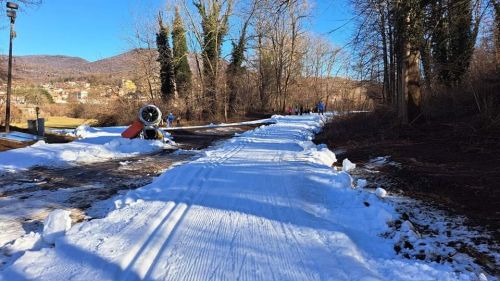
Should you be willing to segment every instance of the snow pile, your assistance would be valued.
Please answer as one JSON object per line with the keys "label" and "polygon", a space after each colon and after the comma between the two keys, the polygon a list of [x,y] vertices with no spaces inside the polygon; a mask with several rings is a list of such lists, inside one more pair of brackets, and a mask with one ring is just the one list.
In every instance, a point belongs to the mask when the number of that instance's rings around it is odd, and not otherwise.
{"label": "snow pile", "polygon": [[5,246],[4,249],[5,250],[7,255],[11,256],[28,250],[35,250],[40,249],[43,244],[42,237],[40,233],[31,232],[28,234],[26,234],[19,238],[15,240],[12,243]]}
{"label": "snow pile", "polygon": [[74,130],[74,135],[79,138],[85,138],[92,135],[96,133],[96,130],[94,130],[88,125],[84,124],[79,126]]}
{"label": "snow pile", "polygon": [[377,189],[376,187],[375,193],[379,198],[383,198],[387,196],[387,191],[384,189],[380,187],[378,187]]}
{"label": "snow pile", "polygon": [[369,169],[375,169],[385,165],[388,165],[400,168],[401,166],[401,164],[397,162],[393,161],[392,161],[390,156],[381,156],[379,157],[373,158],[368,161],[369,162],[365,164],[365,167]]}
{"label": "snow pile", "polygon": [[348,172],[356,168],[356,164],[353,163],[346,158],[342,162],[342,169],[343,171]]}
{"label": "snow pile", "polygon": [[[116,209],[102,219],[97,219],[75,225],[61,239],[56,239],[54,248],[45,248],[39,251],[28,251],[0,274],[0,280],[34,279],[40,280],[295,280],[476,280],[478,272],[456,272],[449,266],[415,260],[404,259],[395,253],[392,240],[383,238],[381,234],[389,230],[389,224],[399,217],[393,206],[369,192],[352,188],[353,178],[346,172],[332,169],[333,154],[324,147],[315,145],[310,141],[325,121],[324,117],[316,115],[282,117],[274,115],[275,124],[244,133],[208,151],[193,161],[166,171],[151,184],[114,198]],[[411,226],[406,224],[405,229],[411,230]]]}
{"label": "snow pile", "polygon": [[49,244],[53,244],[56,239],[64,235],[71,227],[71,223],[70,212],[66,210],[58,210],[51,211],[44,221],[43,234],[43,240]]}
{"label": "snow pile", "polygon": [[363,179],[357,179],[357,187],[359,188],[363,188],[367,186],[367,180]]}
{"label": "snow pile", "polygon": [[168,147],[172,147],[171,145],[162,143],[161,141],[150,141],[139,139],[127,139],[121,138],[121,133],[126,127],[116,127],[92,128],[87,125],[82,125],[75,130],[75,134],[83,138],[73,142],[62,144],[48,144],[43,141],[40,141],[31,146],[23,148],[0,152],[0,172],[5,171],[14,171],[22,169],[26,169],[35,166],[62,166],[74,163],[89,163],[103,161],[116,158],[120,158],[156,152]]}

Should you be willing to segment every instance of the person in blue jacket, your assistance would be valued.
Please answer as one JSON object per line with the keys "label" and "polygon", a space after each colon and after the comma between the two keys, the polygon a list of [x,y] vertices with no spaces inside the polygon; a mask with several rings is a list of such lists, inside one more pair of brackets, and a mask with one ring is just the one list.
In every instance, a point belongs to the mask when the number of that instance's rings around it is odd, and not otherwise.
{"label": "person in blue jacket", "polygon": [[323,115],[325,110],[325,104],[321,101],[320,101],[317,106],[318,112],[321,115]]}
{"label": "person in blue jacket", "polygon": [[175,117],[172,112],[170,112],[167,117],[166,119],[167,123],[167,127],[172,127],[173,123],[175,119]]}

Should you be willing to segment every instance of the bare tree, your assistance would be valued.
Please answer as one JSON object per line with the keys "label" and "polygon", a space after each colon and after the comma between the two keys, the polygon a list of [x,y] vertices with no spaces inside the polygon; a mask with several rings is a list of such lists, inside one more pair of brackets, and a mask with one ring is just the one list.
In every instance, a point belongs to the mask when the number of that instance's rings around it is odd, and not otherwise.
{"label": "bare tree", "polygon": [[[271,102],[271,107],[276,110],[285,111],[287,105],[289,88],[301,74],[301,59],[305,52],[298,47],[303,34],[303,22],[308,14],[308,6],[306,1],[274,1],[268,0],[262,2],[256,19],[257,39],[258,41],[257,48],[259,63],[259,70],[261,77],[261,100],[268,103]],[[268,70],[272,68],[272,75],[273,81],[268,80],[269,75]],[[268,86],[274,87],[273,91],[269,91]]]}
{"label": "bare tree", "polygon": [[157,25],[154,19],[144,19],[135,23],[133,35],[128,37],[128,41],[134,55],[130,63],[134,65],[135,74],[134,72],[133,74],[140,90],[147,93],[151,100],[151,101],[159,103],[159,90],[160,86],[159,71],[159,65],[157,61],[158,55],[156,48],[155,36],[157,27]]}

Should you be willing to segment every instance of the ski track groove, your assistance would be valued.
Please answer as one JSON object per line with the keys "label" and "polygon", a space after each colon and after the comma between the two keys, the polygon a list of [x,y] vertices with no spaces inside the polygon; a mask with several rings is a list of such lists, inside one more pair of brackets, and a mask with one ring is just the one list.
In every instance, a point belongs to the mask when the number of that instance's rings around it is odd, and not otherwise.
{"label": "ski track groove", "polygon": [[[223,268],[232,268],[233,272],[238,266],[242,271],[245,261],[238,261],[235,259],[242,254],[234,251],[239,235],[239,226],[242,222],[231,220],[231,212],[227,213],[216,220],[217,215],[213,209],[203,210],[208,213],[203,216],[196,217],[191,221],[194,228],[198,228],[210,232],[214,232],[216,237],[222,237],[229,241],[229,245],[222,249],[219,249],[212,244],[200,239],[189,239],[184,248],[188,250],[182,254],[183,259],[196,262],[188,262],[188,266],[181,276],[183,280],[193,280],[197,279],[214,280],[228,279],[228,276],[224,276]],[[261,228],[253,232],[258,235],[263,246],[269,238],[263,235],[270,233],[271,239],[279,239],[279,235],[286,234],[287,225],[282,222],[276,223],[270,223],[262,218],[258,218]],[[211,160],[208,168],[212,170],[233,157],[240,151],[245,148],[245,142],[241,142]],[[289,262],[287,256],[283,254],[285,249],[285,245],[273,244],[273,252],[278,255],[272,259],[280,264],[280,268],[285,268],[294,275],[302,275]],[[284,217],[279,212],[270,206],[276,203],[276,191],[268,190],[266,207],[267,211],[279,217]],[[304,254],[297,249],[300,249],[298,241],[287,236],[288,246],[294,247],[296,253]],[[191,204],[199,203],[203,198],[207,191],[206,189],[201,189]],[[203,268],[211,268],[213,269],[204,276],[196,276],[195,274]],[[175,256],[175,249],[167,249],[164,244],[162,251],[169,251],[169,253],[161,253],[169,257]],[[281,165],[281,157],[280,153],[276,153],[273,159],[274,165]],[[267,272],[271,274],[273,280],[279,280],[272,267],[268,266]],[[218,259],[208,259],[209,255],[215,253],[225,258]],[[236,276],[232,276],[234,280],[249,279],[240,273]],[[170,264],[168,261],[166,267],[170,269],[170,265],[179,261],[173,259]],[[247,215],[247,219],[243,221],[251,225],[253,230],[255,225],[250,222]],[[260,275],[252,275],[250,279],[256,279]],[[268,257],[266,257],[269,262],[273,261]],[[212,218],[207,223],[206,218]],[[246,260],[248,256],[245,253],[244,258]],[[196,251],[202,247],[203,251]],[[232,205],[233,199],[228,205]],[[151,273],[153,273],[154,269],[150,269]]]}
{"label": "ski track groove", "polygon": [[[216,167],[220,165],[232,157],[242,149],[244,145],[239,145],[227,151],[224,151],[221,155],[210,161],[210,165],[201,167],[197,172],[188,185],[187,189],[183,191],[178,201],[173,208],[166,208],[170,210],[162,214],[161,222],[152,226],[154,230],[143,236],[144,237],[141,241],[139,251],[132,251],[132,253],[136,252],[132,261],[127,265],[125,270],[118,279],[128,281],[136,280],[133,278],[148,279],[153,272],[154,265],[159,257],[166,248],[176,231],[191,208],[192,205],[196,203],[202,192],[200,192],[203,188],[203,182],[210,177]],[[125,259],[126,264],[129,259]],[[146,242],[142,242],[145,238]]]}
{"label": "ski track groove", "polygon": [[[217,210],[210,208],[202,210],[207,213],[202,217],[188,214],[192,206],[202,202],[204,197],[209,190],[200,188],[202,181],[210,179],[210,174],[245,148],[249,141],[236,138],[237,143],[228,150],[217,150],[212,152],[211,157],[208,162],[199,161],[208,164],[200,169],[210,172],[198,172],[195,178],[200,179],[195,184],[198,188],[191,190],[192,196],[179,216],[171,225],[153,244],[163,243],[159,249],[142,261],[142,271],[137,272],[140,278],[167,279],[170,273],[176,276],[180,276],[182,280],[193,280],[197,279],[210,280],[222,280],[226,279],[241,280],[253,279],[258,280],[281,280],[278,272],[287,272],[287,278],[300,276],[310,278],[309,272],[300,272],[294,265],[293,260],[300,260],[301,265],[305,267],[303,260],[306,256],[301,244],[288,224],[283,221],[269,221],[262,218],[245,215],[245,219],[241,221],[233,220],[230,212],[224,210],[225,215],[217,214]],[[175,246],[171,248],[167,247],[181,222],[188,216],[193,228],[208,231],[214,231],[214,236],[230,242],[220,250],[220,246],[208,243],[202,239],[183,239],[179,247],[188,250],[179,254]],[[259,239],[259,245],[268,245],[274,255],[266,255],[265,258],[267,262],[263,264],[256,264],[258,256],[250,258],[252,266],[249,268],[260,269],[252,271],[251,276],[245,275],[249,272],[243,268],[248,258],[248,253],[241,253],[242,247],[235,246],[244,243],[238,229],[243,227],[252,232],[251,239]],[[281,210],[271,206],[280,206],[277,197],[288,202],[289,206],[293,206],[286,185],[284,181],[286,198],[278,197],[284,193],[278,190],[266,189],[262,195],[266,202],[264,212],[278,218],[286,219],[287,215]],[[165,256],[169,259],[164,266],[164,271],[154,276],[158,258]],[[271,158],[272,163],[278,167],[282,167],[282,154],[277,150]],[[282,138],[277,134],[270,134],[265,130],[255,137],[264,139],[273,138]],[[176,275],[175,265],[180,262],[188,265],[180,275]],[[229,276],[223,275],[226,268],[231,268],[234,273],[238,267],[237,275]],[[279,241],[282,235],[285,243],[275,243],[269,244],[268,240]],[[213,269],[200,276],[194,275],[198,272],[203,272],[207,268]],[[209,258],[214,252],[224,258]],[[303,138],[302,134],[295,133],[292,135],[298,139]],[[226,203],[231,207],[234,203],[233,199]],[[167,216],[165,221],[169,221],[173,215]],[[192,230],[187,230],[187,233],[193,234]],[[271,264],[279,265],[274,269]],[[175,212],[177,204],[171,212]],[[243,257],[240,262],[237,257]],[[247,224],[249,228],[240,224]]]}
{"label": "ski track groove", "polygon": [[[153,236],[166,230],[161,228],[163,226],[167,227],[171,225],[168,221],[171,215],[179,209],[179,202],[185,199],[191,189],[193,189],[193,184],[203,173],[204,169],[198,169],[187,184],[188,188],[183,190],[174,201],[169,201],[160,213],[160,216],[156,218],[148,229],[138,242],[137,242],[120,263],[122,268],[125,269],[118,278],[118,280],[132,280],[135,271],[140,271],[139,277],[144,277],[144,269],[143,271],[144,265],[139,265],[141,266],[134,271],[136,261],[141,259],[141,254],[145,251],[147,254],[147,249],[155,246],[150,246],[152,241]],[[148,261],[142,260],[140,264],[146,263]],[[154,244],[159,243],[157,240]],[[151,260],[151,257],[147,258]]]}

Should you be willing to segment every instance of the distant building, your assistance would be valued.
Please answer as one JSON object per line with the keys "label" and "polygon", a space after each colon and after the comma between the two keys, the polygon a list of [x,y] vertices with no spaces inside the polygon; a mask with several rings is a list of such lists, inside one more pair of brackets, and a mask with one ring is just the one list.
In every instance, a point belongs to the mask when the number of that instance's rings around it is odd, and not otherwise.
{"label": "distant building", "polygon": [[88,96],[88,92],[86,91],[81,91],[76,93],[76,98],[78,102],[82,103],[86,103],[87,101]]}
{"label": "distant building", "polygon": [[137,92],[137,88],[136,84],[132,81],[130,80],[122,79],[121,86],[120,85],[119,95],[122,96],[130,94],[135,93]]}
{"label": "distant building", "polygon": [[17,105],[26,105],[26,98],[24,96],[20,96],[14,95],[11,97],[11,100],[12,104]]}

